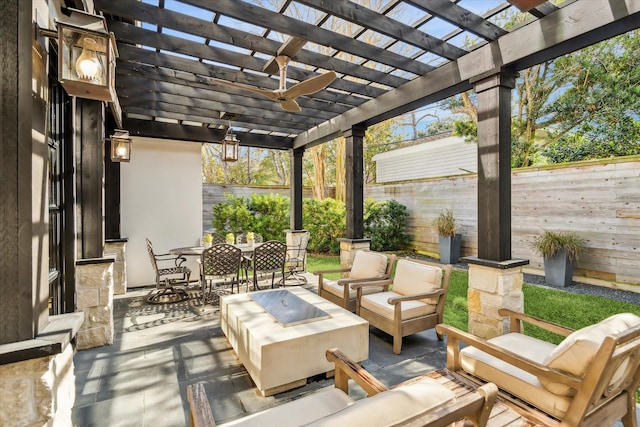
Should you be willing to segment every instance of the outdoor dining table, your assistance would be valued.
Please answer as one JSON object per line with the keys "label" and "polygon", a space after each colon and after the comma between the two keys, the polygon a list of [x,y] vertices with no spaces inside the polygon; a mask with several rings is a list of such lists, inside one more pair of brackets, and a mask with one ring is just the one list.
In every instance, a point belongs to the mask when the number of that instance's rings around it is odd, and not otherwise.
{"label": "outdoor dining table", "polygon": [[[187,247],[179,247],[168,250],[170,254],[181,256],[201,256],[205,248],[204,246],[189,246]],[[232,245],[240,249],[241,249],[243,255],[251,255],[256,247],[260,246],[260,243],[255,243],[254,245],[244,244],[234,244]]]}

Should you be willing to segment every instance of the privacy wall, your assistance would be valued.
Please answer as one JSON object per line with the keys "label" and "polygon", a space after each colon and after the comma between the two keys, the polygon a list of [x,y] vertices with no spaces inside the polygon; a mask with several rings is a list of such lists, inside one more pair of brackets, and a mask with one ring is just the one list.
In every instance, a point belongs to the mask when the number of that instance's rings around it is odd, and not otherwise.
{"label": "privacy wall", "polygon": [[[640,156],[630,157],[514,170],[512,177],[512,257],[529,259],[531,268],[543,269],[542,258],[531,249],[532,240],[544,230],[563,231],[575,231],[587,240],[587,251],[579,258],[575,275],[625,284],[640,285]],[[365,196],[381,200],[394,199],[407,206],[410,214],[408,230],[414,237],[413,244],[415,249],[434,254],[438,252],[438,236],[432,225],[433,219],[444,209],[452,209],[460,224],[460,231],[463,235],[463,255],[477,255],[477,174],[471,174],[459,177],[439,178],[365,186]]]}

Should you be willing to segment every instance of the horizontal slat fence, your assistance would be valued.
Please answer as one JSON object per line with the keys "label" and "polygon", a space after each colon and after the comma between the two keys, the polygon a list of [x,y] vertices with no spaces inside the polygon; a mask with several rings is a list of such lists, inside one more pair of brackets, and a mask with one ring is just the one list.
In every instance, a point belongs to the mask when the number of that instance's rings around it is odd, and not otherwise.
{"label": "horizontal slat fence", "polygon": [[[575,275],[634,285],[640,285],[640,156],[630,157],[514,170],[512,177],[512,258],[530,259],[530,267],[543,269],[543,260],[530,248],[534,238],[545,230],[560,231],[575,231],[587,240],[587,251],[579,258]],[[410,215],[408,229],[414,237],[413,244],[415,249],[431,253],[438,253],[438,237],[432,223],[438,213],[447,208],[453,209],[463,235],[462,255],[477,256],[477,175],[471,174],[460,177],[439,178],[365,187],[365,196],[380,200],[394,199],[408,207]]]}
{"label": "horizontal slat fence", "polygon": [[[543,230],[564,231],[575,231],[587,240],[587,251],[580,257],[575,275],[640,286],[640,155],[632,157],[575,163],[570,165],[557,165],[513,170],[512,179],[512,258],[530,259],[530,267],[543,269],[542,258],[532,250],[531,243]],[[364,195],[380,201],[394,199],[407,207],[409,212],[408,231],[413,237],[412,245],[414,249],[433,254],[438,254],[438,236],[432,223],[438,214],[447,208],[452,209],[459,223],[459,231],[463,236],[462,256],[477,256],[477,174],[408,181],[365,186]],[[203,195],[203,230],[210,227],[212,204],[225,199],[224,192],[247,196],[255,192],[289,194],[289,188],[265,188],[211,185],[206,184]],[[306,191],[304,197],[311,197],[310,193]]]}

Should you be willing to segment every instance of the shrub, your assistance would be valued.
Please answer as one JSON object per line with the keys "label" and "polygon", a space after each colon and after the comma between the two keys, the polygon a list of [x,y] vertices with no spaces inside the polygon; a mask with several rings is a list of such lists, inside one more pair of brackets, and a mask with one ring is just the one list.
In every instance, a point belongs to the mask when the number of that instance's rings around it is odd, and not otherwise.
{"label": "shrub", "polygon": [[249,209],[248,204],[246,199],[242,197],[229,194],[224,194],[228,201],[215,204],[212,208],[213,217],[212,221],[212,225],[218,234],[224,234],[231,232],[235,234],[239,234],[251,224],[252,214]]}
{"label": "shrub", "polygon": [[412,239],[406,232],[406,221],[409,215],[406,207],[395,200],[379,202],[369,198],[365,200],[364,209],[364,235],[372,239],[371,244],[371,249],[377,251],[392,251],[405,249]]}
{"label": "shrub", "polygon": [[309,251],[323,253],[330,253],[335,254],[339,253],[339,243],[337,239],[345,236],[346,228],[346,209],[344,203],[331,198],[322,200],[312,199],[305,199],[303,202],[303,222],[304,228],[310,232]]}
{"label": "shrub", "polygon": [[252,215],[251,222],[244,227],[244,231],[250,230],[263,236],[264,240],[277,240],[284,241],[285,237],[285,230],[289,228],[289,198],[278,194],[273,193],[265,195],[252,194],[248,204],[248,208]]}

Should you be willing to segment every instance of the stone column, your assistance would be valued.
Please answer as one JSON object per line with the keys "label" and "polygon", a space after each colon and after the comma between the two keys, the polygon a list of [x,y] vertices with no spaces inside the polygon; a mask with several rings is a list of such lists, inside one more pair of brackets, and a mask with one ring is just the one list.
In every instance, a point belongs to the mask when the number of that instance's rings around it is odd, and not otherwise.
{"label": "stone column", "polygon": [[107,239],[105,242],[105,247],[104,251],[106,257],[115,257],[113,276],[114,288],[113,295],[119,295],[127,293],[126,257],[126,248],[128,239]]}
{"label": "stone column", "polygon": [[65,427],[72,425],[71,413],[75,400],[75,378],[73,358],[74,353],[73,340],[83,320],[82,312],[50,316],[50,322],[35,339],[0,345],[0,426],[32,426]]}
{"label": "stone column", "polygon": [[114,334],[113,309],[113,280],[114,258],[99,258],[79,260],[76,263],[76,310],[85,312],[85,321],[77,336],[77,346],[79,350],[113,344]]}
{"label": "stone column", "polygon": [[501,308],[507,308],[519,312],[523,312],[524,306],[522,288],[523,281],[522,266],[528,264],[528,260],[513,260],[497,263],[493,263],[475,258],[465,258],[469,265],[468,308],[469,313],[468,326],[468,332],[481,338],[488,339],[501,335],[509,331],[508,321],[500,316],[497,311]]}
{"label": "stone column", "polygon": [[357,239],[339,238],[338,240],[340,243],[340,262],[341,268],[349,268],[352,266],[356,251],[366,250],[370,250],[371,239],[367,238]]}

